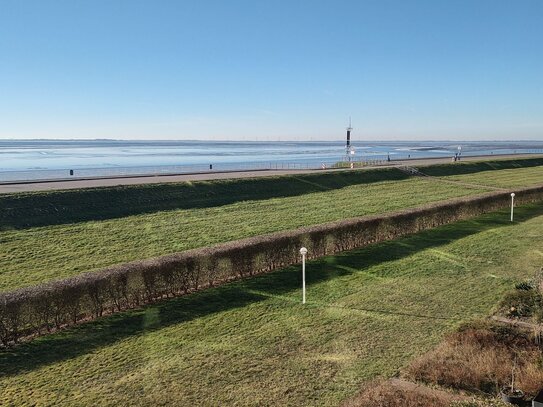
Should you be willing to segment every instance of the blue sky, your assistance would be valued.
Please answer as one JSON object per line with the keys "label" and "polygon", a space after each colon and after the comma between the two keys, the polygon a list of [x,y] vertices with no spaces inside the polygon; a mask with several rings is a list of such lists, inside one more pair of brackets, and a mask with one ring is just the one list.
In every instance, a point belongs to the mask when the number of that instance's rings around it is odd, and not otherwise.
{"label": "blue sky", "polygon": [[324,1],[206,1],[69,0],[65,1],[0,0],[0,138],[60,138],[289,140],[341,139],[350,114],[357,139],[450,139],[495,140],[543,139],[543,0]]}

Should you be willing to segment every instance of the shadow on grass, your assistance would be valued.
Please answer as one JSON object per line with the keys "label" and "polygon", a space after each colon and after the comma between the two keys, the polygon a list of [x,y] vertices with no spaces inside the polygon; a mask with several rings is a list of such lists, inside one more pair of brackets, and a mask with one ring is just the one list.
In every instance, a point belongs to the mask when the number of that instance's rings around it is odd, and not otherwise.
{"label": "shadow on grass", "polygon": [[140,185],[29,193],[0,195],[0,230],[19,229],[40,226],[66,224],[86,221],[110,219],[167,210],[216,207],[249,200],[260,200],[298,196],[311,193],[340,189],[348,186],[386,181],[397,181],[409,178],[406,174],[394,168],[357,171],[346,171],[271,177]]}
{"label": "shadow on grass", "polygon": [[[409,176],[395,168],[381,168],[359,171],[342,171],[270,177],[139,185],[106,187],[29,193],[7,194],[0,194],[0,230],[19,229],[41,226],[67,224],[87,221],[111,219],[168,210],[217,207],[243,201],[299,196],[311,193],[340,189],[348,186],[366,184],[377,182],[406,180]],[[439,176],[476,173],[476,172],[543,165],[543,158],[516,160],[503,160],[483,162],[467,162],[456,165],[442,164],[424,167],[424,172],[430,175]]]}
{"label": "shadow on grass", "polygon": [[[300,286],[300,278],[299,267],[294,267],[232,283],[185,296],[163,301],[138,310],[133,310],[103,318],[99,320],[79,325],[61,332],[42,337],[9,350],[0,351],[0,376],[9,376],[88,353],[123,339],[223,311],[244,307],[249,304],[266,300],[271,296],[278,296],[298,291]],[[339,255],[322,258],[311,262],[311,271],[308,275],[307,283],[311,285],[362,270],[379,263],[397,260],[423,250],[447,244],[455,240],[490,229],[512,225],[508,220],[508,211],[501,211],[474,219],[444,226],[401,239],[374,245]],[[543,214],[543,205],[533,205],[516,208],[516,223],[521,222]],[[414,317],[429,318],[440,318],[435,316],[409,315]],[[378,311],[359,309],[368,312]]]}

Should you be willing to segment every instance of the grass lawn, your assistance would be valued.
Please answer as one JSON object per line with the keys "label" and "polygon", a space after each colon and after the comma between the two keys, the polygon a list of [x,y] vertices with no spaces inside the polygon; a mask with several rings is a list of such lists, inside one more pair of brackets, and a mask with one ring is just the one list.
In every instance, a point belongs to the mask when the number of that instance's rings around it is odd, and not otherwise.
{"label": "grass lawn", "polygon": [[488,161],[484,160],[480,161],[465,161],[463,160],[455,163],[439,164],[434,164],[427,166],[423,166],[424,170],[423,172],[433,176],[443,176],[467,174],[479,173],[483,172],[499,170],[525,168],[543,166],[543,156],[534,156],[536,157],[513,159],[509,158],[503,159],[499,159]]}
{"label": "grass lawn", "polygon": [[470,174],[460,175],[453,175],[444,177],[444,179],[453,180],[483,185],[506,188],[512,188],[539,184],[543,183],[543,167],[539,167],[508,169],[493,171],[488,171]]}
{"label": "grass lawn", "polygon": [[415,357],[435,346],[445,333],[463,321],[487,315],[505,291],[516,282],[532,275],[543,263],[543,205],[517,208],[515,224],[508,221],[508,210],[445,226],[406,238],[311,262],[308,266],[308,305],[301,306],[300,271],[295,267],[156,304],[143,309],[116,315],[37,340],[0,354],[0,405],[48,405],[59,404],[88,406],[225,405],[253,405],[334,406],[357,391],[361,382],[379,375],[390,377]]}
{"label": "grass lawn", "polygon": [[463,186],[455,187],[420,178],[413,178],[401,181],[385,181],[305,194],[298,196],[245,201],[219,206],[180,209],[128,216],[121,218],[0,231],[0,290],[6,290],[21,286],[30,285],[118,263],[161,255],[169,253],[277,231],[369,214],[379,213],[459,196],[481,193],[485,189],[471,189]]}
{"label": "grass lawn", "polygon": [[[340,173],[329,175],[239,181],[239,185],[234,182],[202,183],[117,189],[110,191],[113,202],[101,201],[107,198],[105,192],[75,192],[20,195],[21,199],[6,200],[13,214],[11,219],[3,218],[4,223],[0,229],[0,291],[36,284],[115,264],[277,231],[370,214],[380,213],[461,196],[472,195],[489,191],[483,187],[477,188],[450,184],[423,178],[403,178],[404,174],[396,170],[367,172]],[[454,177],[459,180],[503,187],[504,180],[517,186],[531,185],[543,179],[543,166],[535,167],[486,171]],[[112,218],[93,219],[104,212]],[[46,225],[23,227],[24,222]],[[155,191],[153,195],[142,195],[146,190]],[[183,194],[175,195],[175,188],[183,190]],[[57,216],[51,208],[60,208]],[[276,197],[284,191],[285,197]],[[383,181],[387,177],[394,180]]]}

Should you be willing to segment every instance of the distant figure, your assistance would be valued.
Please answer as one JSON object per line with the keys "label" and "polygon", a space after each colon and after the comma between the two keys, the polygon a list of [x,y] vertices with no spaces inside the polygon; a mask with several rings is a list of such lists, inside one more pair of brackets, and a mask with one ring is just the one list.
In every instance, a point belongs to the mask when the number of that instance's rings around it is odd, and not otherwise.
{"label": "distant figure", "polygon": [[321,167],[324,171],[326,168],[326,164],[324,163],[322,163]]}
{"label": "distant figure", "polygon": [[210,170],[212,170],[212,164],[210,164],[209,167]]}
{"label": "distant figure", "polygon": [[390,162],[391,161],[390,156],[391,155],[387,155],[387,161]]}
{"label": "distant figure", "polygon": [[408,155],[408,158],[410,158],[410,155]]}

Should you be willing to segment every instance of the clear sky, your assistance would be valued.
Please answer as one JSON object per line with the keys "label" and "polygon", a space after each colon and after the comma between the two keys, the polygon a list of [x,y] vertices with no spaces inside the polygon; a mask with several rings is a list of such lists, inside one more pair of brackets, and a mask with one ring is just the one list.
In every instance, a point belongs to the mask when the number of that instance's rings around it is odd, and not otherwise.
{"label": "clear sky", "polygon": [[0,138],[228,139],[236,140],[341,139],[350,114],[357,139],[492,139],[496,140],[543,139],[543,0],[398,0],[351,1],[197,0],[192,1],[138,0],[0,0]]}

